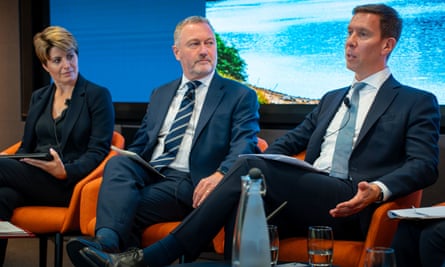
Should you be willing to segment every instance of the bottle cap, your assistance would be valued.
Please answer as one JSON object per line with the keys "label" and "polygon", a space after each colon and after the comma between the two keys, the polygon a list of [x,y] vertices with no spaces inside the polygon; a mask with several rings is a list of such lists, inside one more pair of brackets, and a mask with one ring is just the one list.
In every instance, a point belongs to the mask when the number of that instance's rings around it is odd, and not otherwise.
{"label": "bottle cap", "polygon": [[262,178],[263,175],[262,174],[261,170],[257,168],[252,168],[252,170],[251,168],[248,175],[251,177],[249,178],[256,180]]}

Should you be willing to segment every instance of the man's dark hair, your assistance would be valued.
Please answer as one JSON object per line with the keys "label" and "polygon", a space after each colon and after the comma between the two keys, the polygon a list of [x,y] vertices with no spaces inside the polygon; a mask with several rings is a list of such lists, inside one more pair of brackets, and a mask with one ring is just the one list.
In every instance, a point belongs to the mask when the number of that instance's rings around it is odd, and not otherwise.
{"label": "man's dark hair", "polygon": [[364,5],[356,6],[351,13],[354,15],[358,13],[371,13],[380,16],[380,20],[381,36],[383,38],[394,37],[398,41],[400,37],[402,29],[402,20],[396,10],[384,4],[368,4]]}

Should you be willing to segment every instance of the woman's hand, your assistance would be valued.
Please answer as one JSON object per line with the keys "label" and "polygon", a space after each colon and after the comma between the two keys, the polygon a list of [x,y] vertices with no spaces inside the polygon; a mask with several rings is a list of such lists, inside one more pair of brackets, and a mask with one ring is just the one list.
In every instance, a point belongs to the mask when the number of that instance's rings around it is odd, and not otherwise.
{"label": "woman's hand", "polygon": [[29,158],[25,158],[21,159],[21,161],[31,165],[39,168],[47,172],[53,176],[58,179],[63,180],[67,178],[67,175],[65,170],[64,165],[59,156],[57,152],[52,148],[51,147],[49,151],[53,158],[53,160],[49,161],[35,159]]}

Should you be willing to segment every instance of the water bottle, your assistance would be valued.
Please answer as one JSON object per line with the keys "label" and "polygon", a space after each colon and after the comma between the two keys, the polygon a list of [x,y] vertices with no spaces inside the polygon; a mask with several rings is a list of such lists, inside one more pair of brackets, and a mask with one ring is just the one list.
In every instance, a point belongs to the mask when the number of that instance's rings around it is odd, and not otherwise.
{"label": "water bottle", "polygon": [[242,183],[242,188],[236,221],[234,232],[232,256],[232,267],[270,267],[270,245],[266,219],[263,204],[262,195],[266,193],[261,170],[254,168],[250,170],[248,175],[241,177]]}
{"label": "water bottle", "polygon": [[240,247],[241,233],[242,225],[244,218],[245,203],[248,189],[251,183],[250,175],[244,175],[246,176],[241,176],[241,180],[242,184],[240,199],[234,228],[234,232],[232,250],[232,267],[239,267],[240,265],[239,257]]}

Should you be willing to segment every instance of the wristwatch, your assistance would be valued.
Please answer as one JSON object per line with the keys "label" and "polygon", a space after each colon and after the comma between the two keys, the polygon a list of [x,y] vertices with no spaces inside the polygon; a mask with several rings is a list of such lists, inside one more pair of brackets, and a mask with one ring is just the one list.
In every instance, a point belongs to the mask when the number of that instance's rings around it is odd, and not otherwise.
{"label": "wristwatch", "polygon": [[384,194],[382,189],[379,187],[380,191],[378,198],[376,202],[378,203],[383,202],[384,198]]}

